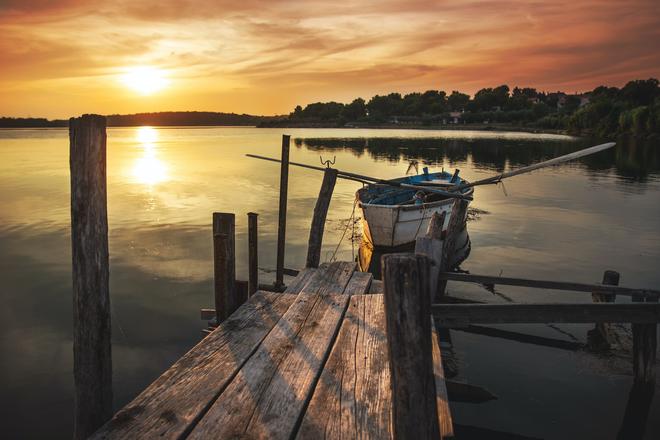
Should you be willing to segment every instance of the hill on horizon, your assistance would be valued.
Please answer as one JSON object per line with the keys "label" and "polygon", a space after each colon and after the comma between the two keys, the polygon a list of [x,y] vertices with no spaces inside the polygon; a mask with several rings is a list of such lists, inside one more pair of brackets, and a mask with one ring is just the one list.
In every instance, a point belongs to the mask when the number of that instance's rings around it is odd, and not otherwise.
{"label": "hill on horizon", "polygon": [[[155,112],[128,114],[124,115],[118,114],[106,115],[108,127],[121,127],[149,125],[154,126],[254,126],[264,122],[281,119],[283,116],[260,116],[244,114],[217,112],[183,111],[168,111],[164,112]],[[27,118],[0,117],[0,128],[33,128],[56,127],[67,127],[69,121],[65,119]]]}

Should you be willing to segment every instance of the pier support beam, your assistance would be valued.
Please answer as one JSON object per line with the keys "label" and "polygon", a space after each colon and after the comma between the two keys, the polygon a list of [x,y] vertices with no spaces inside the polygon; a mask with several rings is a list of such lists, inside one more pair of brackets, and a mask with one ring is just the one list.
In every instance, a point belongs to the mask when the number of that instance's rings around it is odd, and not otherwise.
{"label": "pier support beam", "polygon": [[235,275],[235,215],[231,213],[221,213],[215,212],[213,215],[213,238],[214,260],[214,290],[216,317],[218,324],[230,316],[239,305],[237,295]]}
{"label": "pier support beam", "polygon": [[110,312],[106,164],[106,118],[98,115],[86,115],[70,119],[71,225],[73,292],[73,339],[75,392],[74,399],[74,439],[85,439],[112,416],[111,316]]}
{"label": "pier support beam", "polygon": [[248,217],[248,297],[251,297],[258,289],[258,213],[249,212],[247,215]]}
{"label": "pier support beam", "polygon": [[409,254],[389,254],[382,257],[386,322],[386,330],[389,352],[393,413],[393,423],[394,439],[439,439],[440,435],[433,368],[429,284],[429,260],[425,256]]}
{"label": "pier support beam", "polygon": [[327,213],[337,178],[337,169],[327,168],[325,171],[323,180],[317,201],[314,210],[308,245],[308,251],[306,263],[306,267],[317,268],[320,262],[322,242]]}
{"label": "pier support beam", "polygon": [[282,135],[282,142],[281,165],[280,185],[279,206],[278,236],[277,247],[276,274],[275,289],[283,289],[284,285],[283,277],[284,275],[285,246],[287,207],[288,179],[289,165],[290,135]]}

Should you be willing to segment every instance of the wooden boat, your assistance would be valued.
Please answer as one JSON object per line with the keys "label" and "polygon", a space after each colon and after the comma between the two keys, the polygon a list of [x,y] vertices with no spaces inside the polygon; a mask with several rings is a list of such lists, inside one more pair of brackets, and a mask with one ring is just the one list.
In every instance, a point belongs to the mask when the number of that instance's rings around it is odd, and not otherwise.
{"label": "wooden boat", "polygon": [[[416,189],[398,187],[380,184],[369,184],[356,192],[357,204],[362,212],[363,240],[375,248],[395,248],[413,244],[417,237],[425,235],[431,217],[435,213],[447,212],[443,229],[445,234],[454,200],[439,194],[428,192],[423,193]],[[438,189],[468,182],[459,177],[457,172],[453,174],[446,172],[429,173],[426,167],[423,174],[393,179],[392,182],[402,183]],[[457,242],[457,250],[469,246],[469,238],[464,227]],[[462,190],[462,195],[471,196],[474,190],[471,186]]]}

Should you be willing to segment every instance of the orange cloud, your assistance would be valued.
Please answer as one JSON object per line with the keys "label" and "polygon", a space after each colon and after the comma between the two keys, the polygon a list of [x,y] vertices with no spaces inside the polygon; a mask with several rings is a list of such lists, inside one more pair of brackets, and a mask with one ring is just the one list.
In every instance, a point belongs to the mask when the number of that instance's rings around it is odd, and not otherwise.
{"label": "orange cloud", "polygon": [[[107,2],[96,0],[6,0],[0,4],[0,114],[64,117],[85,112],[116,113],[167,110],[212,110],[271,114],[288,112],[296,104],[319,100],[349,100],[358,95],[367,98],[377,93],[434,89],[474,92],[480,88],[500,84],[531,86],[547,90],[585,91],[599,84],[621,85],[631,78],[660,77],[660,13],[657,1],[513,1],[338,0],[334,2],[277,0],[210,1],[138,0]],[[149,65],[167,71],[171,87],[147,97],[137,95],[122,85],[118,78],[128,67]]]}

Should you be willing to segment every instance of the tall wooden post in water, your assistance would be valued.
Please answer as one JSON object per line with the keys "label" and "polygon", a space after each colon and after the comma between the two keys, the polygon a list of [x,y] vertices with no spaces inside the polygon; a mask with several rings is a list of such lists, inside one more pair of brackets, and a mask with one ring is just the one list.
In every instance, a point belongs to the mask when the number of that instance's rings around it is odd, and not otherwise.
{"label": "tall wooden post in water", "polygon": [[235,215],[232,213],[223,213],[213,212],[213,223],[214,274],[214,284],[216,315],[217,324],[228,318],[238,306],[235,275]]}
{"label": "tall wooden post in water", "polygon": [[71,228],[73,289],[73,339],[75,392],[74,403],[74,439],[85,439],[112,416],[111,316],[110,311],[106,168],[106,118],[95,114],[70,119]]}
{"label": "tall wooden post in water", "polygon": [[314,210],[308,245],[308,251],[306,263],[306,267],[315,268],[319,266],[320,262],[322,242],[325,224],[328,210],[332,195],[337,179],[337,169],[326,168],[319,195]]}
{"label": "tall wooden post in water", "polygon": [[290,139],[290,135],[282,135],[282,142],[281,167],[280,185],[279,206],[278,236],[277,247],[276,274],[275,287],[282,290],[284,284],[283,280],[284,270],[285,248],[286,223],[287,209],[288,177],[289,161]]}
{"label": "tall wooden post in water", "polygon": [[252,296],[258,289],[258,213],[250,212],[247,214],[248,218],[248,297]]}

